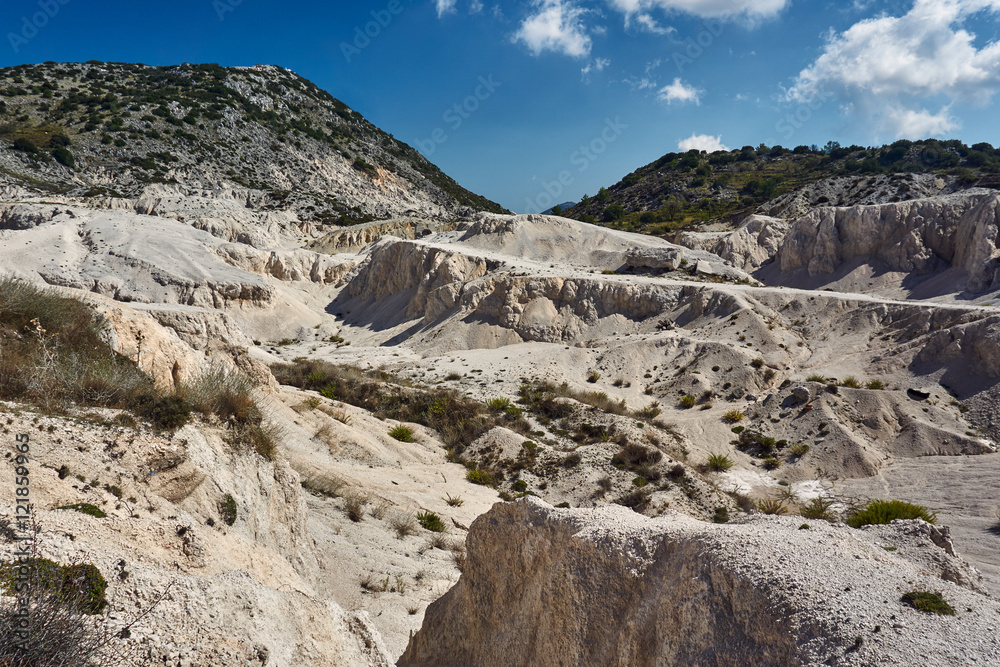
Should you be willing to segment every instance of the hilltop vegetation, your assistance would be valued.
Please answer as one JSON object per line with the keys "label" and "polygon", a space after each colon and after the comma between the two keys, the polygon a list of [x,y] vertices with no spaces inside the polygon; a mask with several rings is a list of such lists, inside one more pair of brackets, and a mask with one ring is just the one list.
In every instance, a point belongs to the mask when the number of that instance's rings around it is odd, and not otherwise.
{"label": "hilltop vegetation", "polygon": [[663,234],[690,224],[714,220],[736,220],[755,212],[781,216],[785,211],[774,199],[791,195],[835,178],[852,184],[836,200],[821,193],[807,203],[811,206],[830,206],[866,203],[873,194],[875,201],[901,201],[926,194],[914,183],[927,180],[938,181],[935,191],[947,191],[975,187],[1000,187],[1000,151],[986,142],[967,146],[959,141],[927,140],[914,142],[903,140],[879,148],[843,147],[833,141],[822,147],[745,146],[733,151],[670,153],[635,171],[610,188],[603,188],[594,196],[585,198],[564,215],[586,222],[595,222],[626,230]]}
{"label": "hilltop vegetation", "polygon": [[[176,184],[192,188],[244,188],[261,191],[263,208],[296,210],[301,219],[322,223],[343,224],[374,219],[385,213],[373,199],[387,186],[402,188],[448,210],[465,207],[501,212],[500,206],[464,189],[409,146],[382,131],[340,101],[297,74],[279,67],[224,68],[213,64],[164,67],[91,61],[83,64],[48,63],[0,69],[0,147],[8,149],[0,154],[0,182],[29,191],[83,197],[136,197],[150,184]],[[372,197],[356,196],[359,189],[372,191]],[[341,194],[347,188],[355,197]]]}

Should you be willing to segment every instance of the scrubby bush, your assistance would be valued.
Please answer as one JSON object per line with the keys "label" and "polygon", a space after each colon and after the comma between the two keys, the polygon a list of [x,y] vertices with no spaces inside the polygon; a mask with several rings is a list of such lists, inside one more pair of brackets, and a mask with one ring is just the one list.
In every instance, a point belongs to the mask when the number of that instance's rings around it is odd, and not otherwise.
{"label": "scrubby bush", "polygon": [[0,399],[29,401],[49,410],[58,410],[71,401],[78,404],[119,408],[130,407],[135,397],[154,390],[152,381],[137,368],[134,362],[115,354],[102,339],[103,319],[91,308],[79,300],[63,297],[53,290],[8,277],[0,279]]}
{"label": "scrubby bush", "polygon": [[424,528],[432,532],[436,532],[440,533],[446,531],[446,526],[439,515],[428,511],[423,511],[416,514],[418,523]]}
{"label": "scrubby bush", "polygon": [[762,499],[756,503],[756,508],[761,514],[776,515],[783,515],[787,513],[787,508],[780,500],[768,499]]}
{"label": "scrubby bush", "polygon": [[644,472],[650,467],[660,462],[663,456],[662,452],[656,449],[650,448],[637,443],[628,442],[612,457],[611,464],[617,467],[634,472]]}
{"label": "scrubby bush", "polygon": [[741,411],[737,409],[731,409],[723,414],[723,420],[729,423],[733,424],[737,423],[741,421],[745,418],[745,414]]}
{"label": "scrubby bush", "polygon": [[848,376],[841,381],[840,385],[844,387],[857,389],[861,387],[859,380],[852,376]]}
{"label": "scrubby bush", "polygon": [[818,519],[829,521],[833,521],[834,517],[830,510],[833,503],[832,501],[821,496],[814,498],[805,506],[801,510],[801,514],[804,518],[811,519]]}
{"label": "scrubby bush", "polygon": [[905,603],[921,611],[943,615],[956,616],[955,612],[948,602],[943,599],[940,594],[924,591],[912,591],[904,594],[900,599]]}
{"label": "scrubby bush", "polygon": [[97,518],[106,518],[107,514],[102,510],[94,505],[89,503],[77,503],[75,504],[67,505],[56,507],[57,510],[72,510]]}
{"label": "scrubby bush", "polygon": [[414,434],[412,429],[403,425],[399,425],[391,429],[388,433],[389,436],[401,442],[405,442],[409,443],[414,441]]}
{"label": "scrubby bush", "polygon": [[499,398],[492,398],[487,400],[486,404],[489,409],[494,411],[503,412],[512,406],[509,398],[501,397]]}
{"label": "scrubby bush", "polygon": [[69,168],[75,168],[76,164],[74,155],[67,149],[63,147],[56,147],[51,153],[54,159],[59,163]]}
{"label": "scrubby bush", "polygon": [[466,479],[474,484],[492,487],[497,487],[497,480],[488,472],[480,469],[469,469],[466,473]]}
{"label": "scrubby bush", "polygon": [[696,405],[697,401],[696,397],[689,395],[685,395],[680,399],[679,403],[682,408],[688,409],[692,408]]}
{"label": "scrubby bush", "polygon": [[720,472],[724,472],[730,469],[734,466],[734,463],[727,455],[714,453],[709,455],[707,465],[713,471]]}
{"label": "scrubby bush", "polygon": [[320,391],[323,396],[357,406],[370,411],[380,418],[420,424],[436,430],[454,458],[461,456],[467,446],[493,427],[501,423],[511,429],[527,432],[528,428],[521,418],[491,414],[486,405],[464,397],[454,390],[413,386],[410,382],[381,371],[367,371],[351,366],[340,366],[317,360],[299,360],[289,364],[275,364],[271,369],[279,383]]}
{"label": "scrubby bush", "polygon": [[866,525],[879,524],[888,524],[897,519],[920,519],[932,524],[936,522],[937,515],[925,507],[904,501],[894,500],[872,500],[864,507],[854,512],[847,518],[846,523],[853,528],[859,528]]}
{"label": "scrubby bush", "polygon": [[870,390],[883,390],[885,387],[884,383],[878,379],[873,379],[868,381],[865,385],[866,388]]}
{"label": "scrubby bush", "polygon": [[232,526],[236,522],[238,510],[236,500],[231,494],[228,493],[224,495],[219,507],[220,516],[227,525]]}
{"label": "scrubby bush", "polygon": [[361,521],[364,516],[364,509],[366,502],[364,499],[356,495],[352,495],[347,498],[345,504],[345,511],[348,517],[351,521],[356,523]]}

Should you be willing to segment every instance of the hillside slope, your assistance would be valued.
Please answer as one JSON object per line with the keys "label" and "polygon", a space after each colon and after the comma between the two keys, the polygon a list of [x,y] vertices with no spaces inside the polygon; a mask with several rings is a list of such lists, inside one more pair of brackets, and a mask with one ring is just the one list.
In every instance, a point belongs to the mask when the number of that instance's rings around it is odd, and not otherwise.
{"label": "hillside slope", "polygon": [[1000,188],[1000,152],[985,142],[967,146],[958,141],[928,140],[914,142],[903,140],[881,147],[841,146],[832,141],[824,148],[800,146],[790,150],[781,146],[748,146],[730,151],[669,153],[625,176],[620,182],[584,199],[564,214],[584,222],[597,222],[630,231],[664,234],[691,224],[715,221],[736,222],[753,213],[789,219],[800,217],[814,208],[889,203],[952,193],[974,187]]}
{"label": "hillside slope", "polygon": [[355,223],[414,212],[439,218],[467,208],[500,212],[502,207],[464,189],[410,147],[377,128],[345,104],[290,70],[268,65],[224,68],[217,65],[184,65],[165,67],[91,61],[84,64],[25,65],[0,70],[0,191],[7,196],[60,195],[93,201],[95,205],[115,206],[115,199],[135,199],[150,193],[187,196],[236,190],[245,207],[260,211],[286,211],[313,225]]}

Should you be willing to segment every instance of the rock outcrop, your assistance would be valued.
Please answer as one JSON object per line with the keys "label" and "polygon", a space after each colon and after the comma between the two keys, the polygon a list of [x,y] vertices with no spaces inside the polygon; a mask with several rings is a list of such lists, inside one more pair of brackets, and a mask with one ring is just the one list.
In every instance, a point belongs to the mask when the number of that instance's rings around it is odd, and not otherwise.
{"label": "rock outcrop", "polygon": [[737,229],[732,232],[680,232],[675,239],[681,245],[714,253],[743,271],[753,272],[774,257],[789,228],[788,224],[780,219],[757,215],[751,215],[743,221]]}
{"label": "rock outcrop", "polygon": [[952,268],[965,272],[964,288],[974,292],[1000,288],[1000,248],[997,243],[1000,221],[1000,194],[977,192],[874,206],[817,209],[796,221],[786,235],[775,258],[781,272],[804,272],[811,278],[828,275],[853,262],[871,263],[883,270],[926,275]]}
{"label": "rock outcrop", "polygon": [[[530,497],[516,502],[498,505],[471,525],[467,565],[458,585],[428,608],[422,628],[413,638],[398,665],[734,665],[845,665],[980,664],[986,656],[1000,654],[1000,640],[992,630],[1000,603],[975,591],[977,574],[937,544],[920,521],[860,530],[797,518],[758,516],[733,524],[706,524],[676,513],[650,520],[618,506],[591,510],[558,510]],[[938,590],[959,614],[953,619],[910,608],[900,597],[910,590]]]}

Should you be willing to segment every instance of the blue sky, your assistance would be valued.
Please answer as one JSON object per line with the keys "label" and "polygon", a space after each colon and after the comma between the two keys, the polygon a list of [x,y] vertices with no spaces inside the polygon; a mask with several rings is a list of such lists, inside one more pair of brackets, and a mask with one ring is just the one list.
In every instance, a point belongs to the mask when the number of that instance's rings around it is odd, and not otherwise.
{"label": "blue sky", "polygon": [[162,65],[213,61],[223,65],[277,64],[290,68],[324,88],[388,132],[419,149],[462,185],[519,212],[593,193],[665,153],[693,147],[823,144],[829,140],[866,145],[933,136],[1000,145],[995,98],[1000,85],[1000,0],[858,0],[836,3],[799,0],[380,0],[369,2],[275,2],[271,0],[176,0],[166,3],[77,0],[5,0],[0,13],[5,42],[0,48],[0,65],[56,61],[107,60]]}

